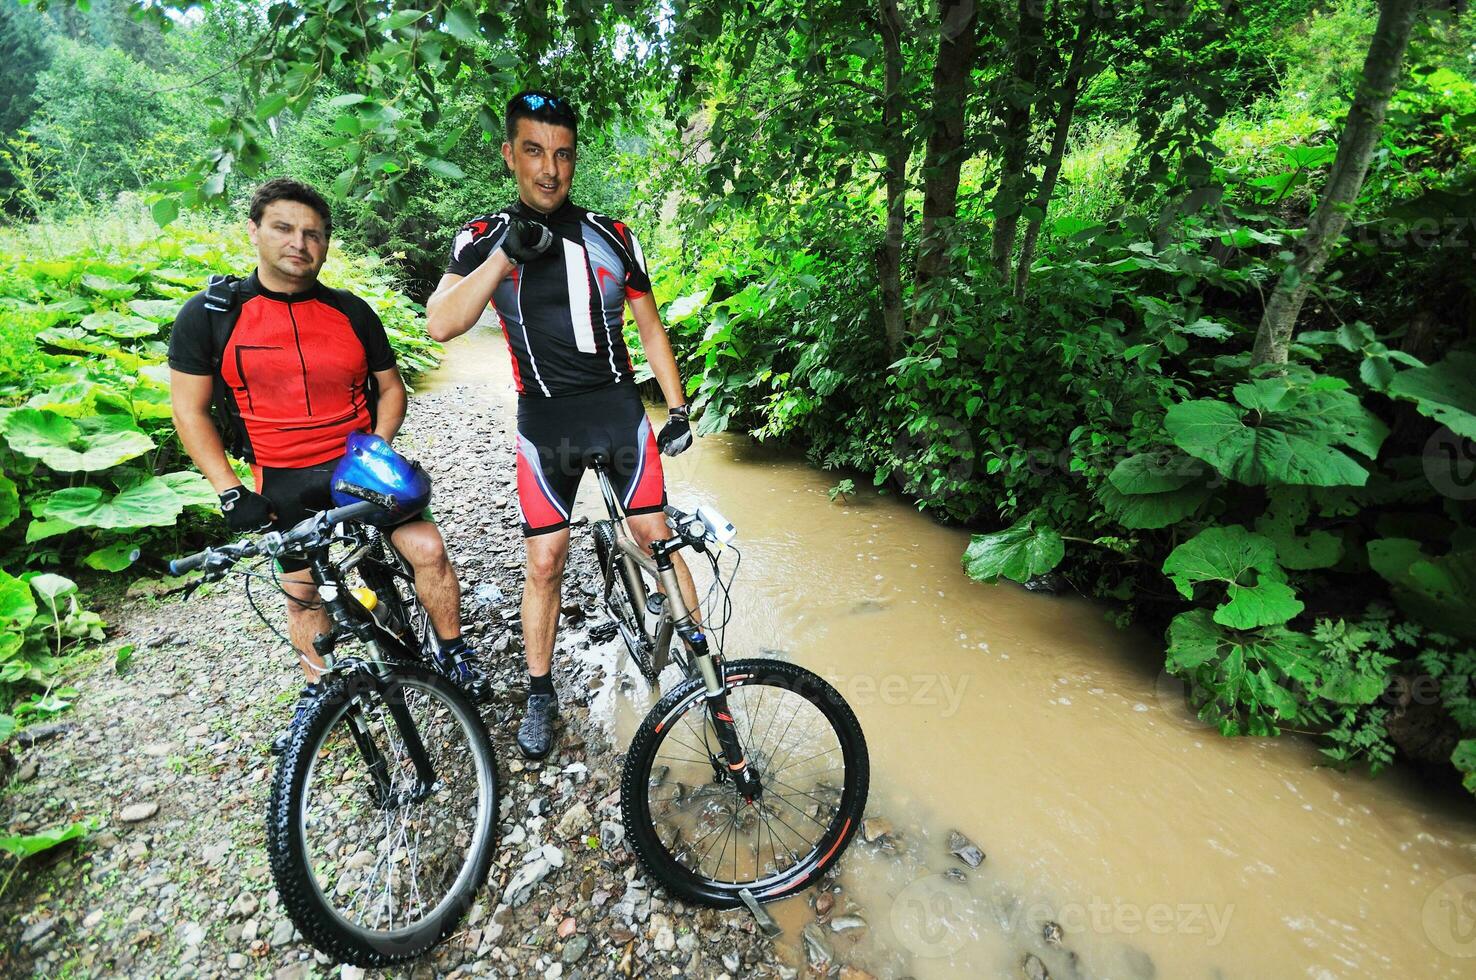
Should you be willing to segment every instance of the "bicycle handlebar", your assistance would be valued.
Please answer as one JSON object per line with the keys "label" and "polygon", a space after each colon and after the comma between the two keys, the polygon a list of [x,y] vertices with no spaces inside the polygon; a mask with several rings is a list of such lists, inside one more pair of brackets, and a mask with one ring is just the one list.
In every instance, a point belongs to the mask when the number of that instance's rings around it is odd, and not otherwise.
{"label": "bicycle handlebar", "polygon": [[254,540],[246,538],[234,543],[205,549],[193,555],[169,561],[168,568],[171,575],[180,575],[205,567],[209,571],[221,571],[240,560],[262,554],[276,555],[297,549],[338,523],[357,520],[379,511],[382,505],[378,501],[366,500],[314,514],[284,533],[269,532]]}

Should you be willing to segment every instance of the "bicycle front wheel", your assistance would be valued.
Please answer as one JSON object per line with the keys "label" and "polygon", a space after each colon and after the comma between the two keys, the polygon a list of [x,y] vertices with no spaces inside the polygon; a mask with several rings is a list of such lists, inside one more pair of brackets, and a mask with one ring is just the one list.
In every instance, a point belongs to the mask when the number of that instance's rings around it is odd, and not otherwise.
{"label": "bicycle front wheel", "polygon": [[645,718],[630,748],[622,777],[622,816],[634,849],[650,872],[677,897],[720,908],[738,907],[745,889],[760,901],[775,901],[812,885],[843,853],[864,814],[869,785],[869,760],[864,736],[852,710],[829,683],[795,664],[755,658],[727,664],[728,706],[748,762],[762,782],[762,794],[750,804],[737,791],[721,754],[701,679],[691,679],[668,694]]}
{"label": "bicycle front wheel", "polygon": [[[475,706],[446,679],[424,668],[398,664],[382,683],[354,673],[331,682],[295,726],[276,773],[269,802],[267,845],[279,896],[292,922],[313,945],[341,962],[378,968],[413,959],[454,931],[485,880],[495,849],[498,791],[494,750]],[[419,754],[433,778],[414,759]]]}

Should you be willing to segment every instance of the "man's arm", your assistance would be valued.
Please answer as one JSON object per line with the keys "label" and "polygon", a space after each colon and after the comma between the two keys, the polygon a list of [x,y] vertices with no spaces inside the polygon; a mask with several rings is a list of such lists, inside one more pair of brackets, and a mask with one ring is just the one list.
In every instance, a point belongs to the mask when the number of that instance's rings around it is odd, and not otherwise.
{"label": "man's arm", "polygon": [[468,275],[445,274],[427,303],[427,332],[432,339],[443,342],[464,334],[471,329],[488,306],[497,287],[514,266],[502,250],[498,249]]}
{"label": "man's arm", "polygon": [[684,405],[686,401],[681,379],[667,333],[660,319],[659,312],[652,294],[644,293],[628,301],[638,327],[645,358],[650,365],[669,409]]}
{"label": "man's arm", "polygon": [[407,394],[405,386],[397,368],[392,367],[386,370],[374,372],[373,375],[378,386],[378,397],[376,411],[376,423],[374,433],[382,438],[387,442],[391,442],[399,430],[405,418],[407,406]]}
{"label": "man's arm", "polygon": [[209,376],[192,374],[171,369],[171,407],[176,430],[187,453],[218,494],[243,484],[228,461],[220,436],[210,416],[210,404],[213,392],[213,379]]}

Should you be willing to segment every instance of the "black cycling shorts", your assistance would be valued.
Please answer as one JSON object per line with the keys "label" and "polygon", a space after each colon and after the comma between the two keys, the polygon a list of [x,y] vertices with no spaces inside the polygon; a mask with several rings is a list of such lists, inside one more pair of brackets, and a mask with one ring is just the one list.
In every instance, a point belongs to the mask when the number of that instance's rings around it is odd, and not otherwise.
{"label": "black cycling shorts", "polygon": [[520,398],[518,404],[516,469],[519,505],[524,536],[534,536],[568,527],[572,505],[590,454],[601,451],[606,457],[612,485],[626,514],[660,513],[666,502],[664,479],[655,435],[634,385],[626,383],[566,396]]}

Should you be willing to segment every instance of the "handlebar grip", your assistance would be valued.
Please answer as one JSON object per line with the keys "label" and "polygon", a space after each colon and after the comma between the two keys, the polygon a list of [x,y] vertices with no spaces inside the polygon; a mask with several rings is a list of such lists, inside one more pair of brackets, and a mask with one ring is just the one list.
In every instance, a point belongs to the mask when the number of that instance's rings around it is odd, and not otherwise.
{"label": "handlebar grip", "polygon": [[171,575],[178,576],[196,570],[204,565],[210,553],[208,549],[186,557],[174,559],[168,562],[168,570]]}

